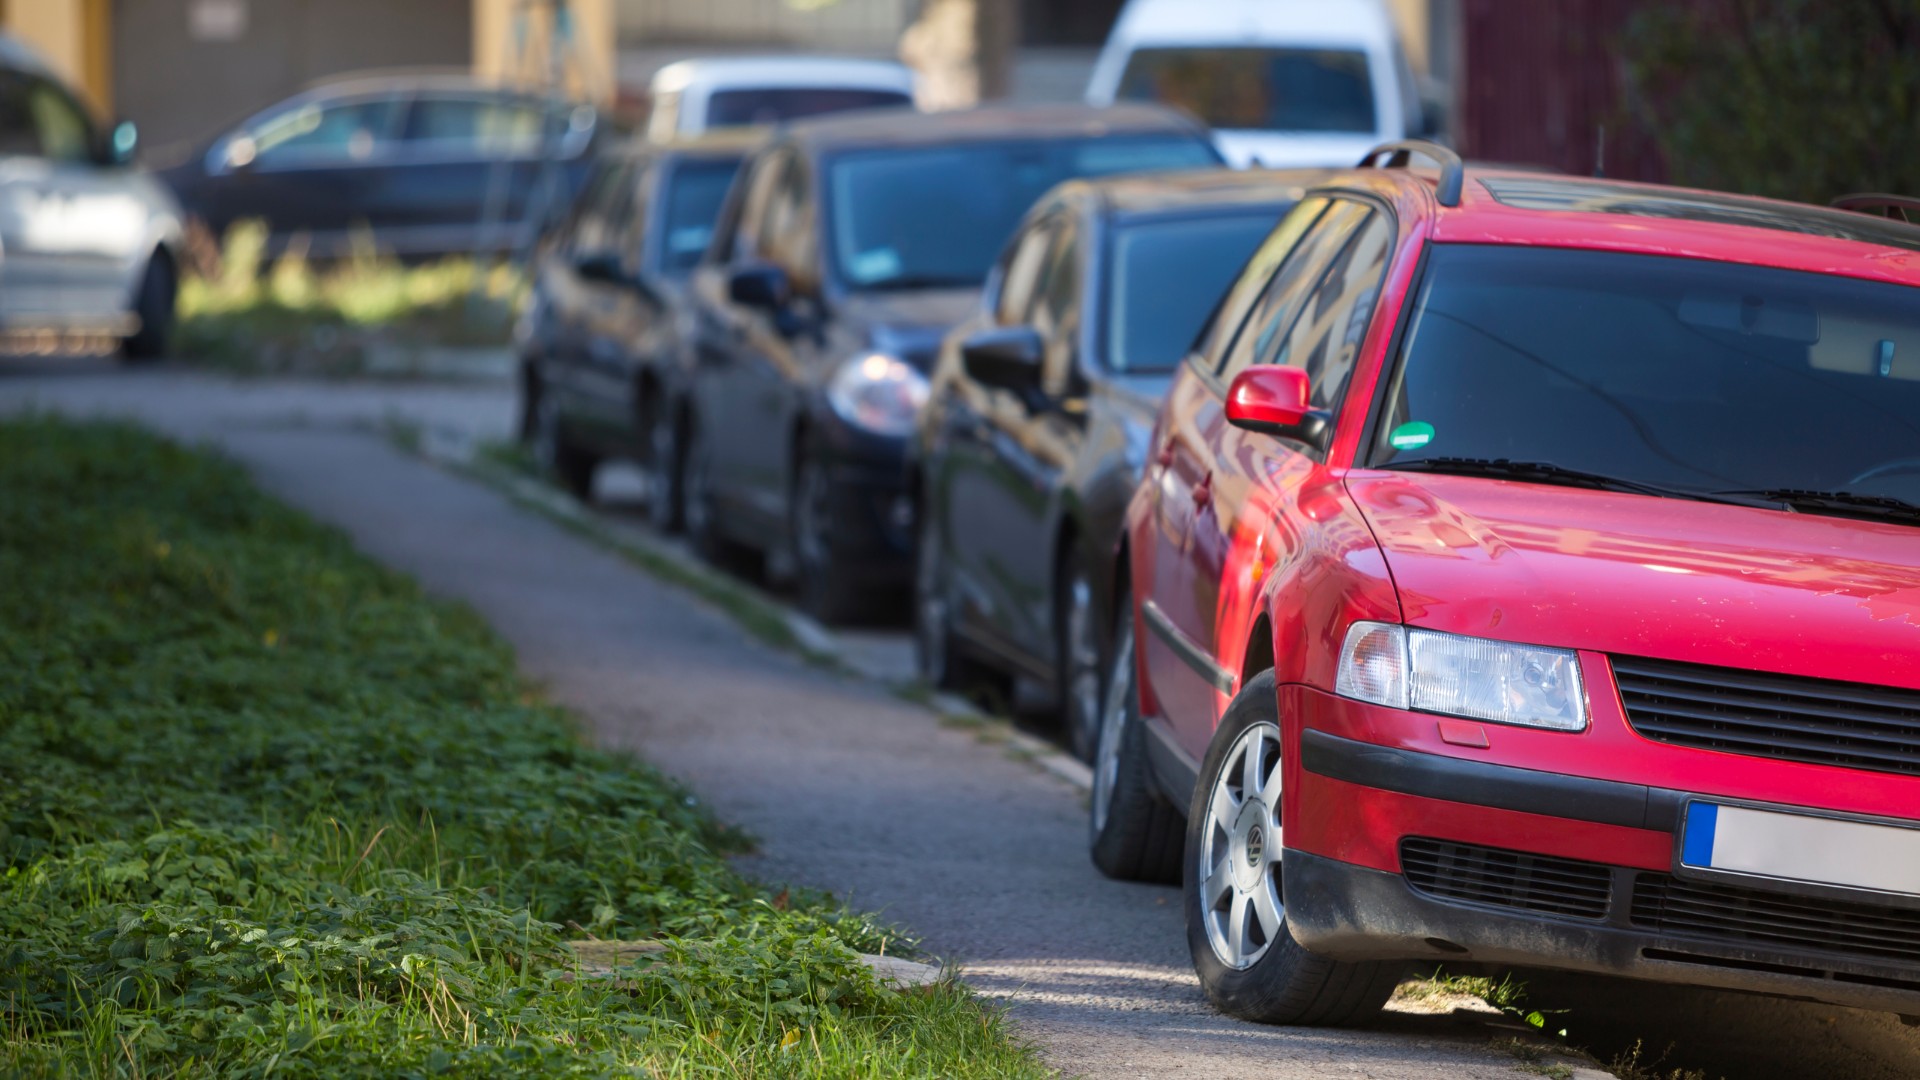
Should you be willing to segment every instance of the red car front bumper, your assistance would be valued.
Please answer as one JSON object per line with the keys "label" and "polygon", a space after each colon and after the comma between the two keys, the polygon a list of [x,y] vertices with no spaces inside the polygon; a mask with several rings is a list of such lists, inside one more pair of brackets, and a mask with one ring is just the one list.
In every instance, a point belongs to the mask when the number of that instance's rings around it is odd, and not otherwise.
{"label": "red car front bumper", "polygon": [[1298,685],[1280,688],[1287,746],[1283,880],[1288,922],[1298,941],[1316,952],[1344,959],[1400,958],[1557,968],[1810,998],[1846,1005],[1920,1015],[1920,900],[1878,896],[1841,900],[1775,885],[1706,880],[1676,872],[1676,833],[1689,798],[1705,796],[1819,810],[1911,818],[1891,806],[1920,807],[1920,779],[1668,746],[1639,737],[1627,724],[1603,657],[1582,656],[1593,693],[1591,728],[1580,735],[1448,721],[1444,735],[1439,717],[1371,706]]}

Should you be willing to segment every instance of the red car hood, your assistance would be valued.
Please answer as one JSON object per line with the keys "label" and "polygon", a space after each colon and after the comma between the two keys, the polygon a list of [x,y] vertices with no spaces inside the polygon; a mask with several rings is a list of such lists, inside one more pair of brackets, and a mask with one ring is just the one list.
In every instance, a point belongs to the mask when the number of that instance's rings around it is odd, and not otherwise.
{"label": "red car hood", "polygon": [[1548,645],[1920,689],[1920,528],[1692,501],[1447,475],[1354,471],[1346,480],[1385,554],[1408,625]]}

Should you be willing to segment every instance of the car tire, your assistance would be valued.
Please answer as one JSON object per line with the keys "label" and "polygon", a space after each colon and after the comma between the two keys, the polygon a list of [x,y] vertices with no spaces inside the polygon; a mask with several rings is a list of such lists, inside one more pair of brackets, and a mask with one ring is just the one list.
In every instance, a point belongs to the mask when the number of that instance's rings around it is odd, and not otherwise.
{"label": "car tire", "polygon": [[922,681],[932,689],[944,691],[965,691],[981,680],[984,674],[978,664],[965,654],[953,631],[951,594],[946,571],[946,552],[933,506],[923,502],[919,512],[919,525],[915,556],[914,639],[916,665]]}
{"label": "car tire", "polygon": [[1249,679],[1227,708],[1203,763],[1188,815],[1183,891],[1189,946],[1202,987],[1212,1004],[1228,1015],[1261,1023],[1314,1026],[1346,1026],[1365,1022],[1376,1016],[1399,980],[1405,965],[1379,961],[1345,962],[1310,953],[1288,931],[1279,869],[1284,831],[1280,811],[1283,744],[1274,674],[1269,670]]}
{"label": "car tire", "polygon": [[1063,560],[1056,582],[1055,629],[1057,693],[1064,730],[1070,751],[1082,761],[1092,763],[1096,754],[1102,721],[1101,698],[1107,670],[1092,582],[1083,558],[1075,550]]}
{"label": "car tire", "polygon": [[534,395],[534,454],[543,471],[568,492],[584,502],[591,500],[594,478],[600,459],[576,446],[567,435],[557,398],[543,387]]}
{"label": "car tire", "polygon": [[648,479],[648,508],[650,521],[658,531],[668,534],[677,533],[685,524],[685,494],[683,460],[683,438],[669,402],[657,401],[647,410],[645,435],[648,448],[646,471]]}
{"label": "car tire", "polygon": [[823,462],[803,445],[798,453],[796,474],[790,490],[788,522],[794,581],[801,608],[818,621],[829,626],[845,624],[865,617],[871,604],[867,589],[856,580],[848,563],[835,555],[828,502],[830,492]]}
{"label": "car tire", "polygon": [[686,426],[681,466],[683,489],[684,525],[688,539],[695,552],[708,562],[717,565],[728,565],[733,561],[734,549],[720,531],[717,504],[712,486],[711,455],[704,424],[697,418],[690,418]]}
{"label": "car tire", "polygon": [[1179,882],[1186,829],[1178,810],[1164,800],[1154,785],[1146,755],[1146,738],[1140,713],[1130,597],[1120,595],[1107,678],[1102,700],[1102,726],[1094,763],[1094,784],[1090,802],[1090,855],[1096,867],[1106,876],[1121,880],[1169,884]]}
{"label": "car tire", "polygon": [[170,258],[164,254],[156,252],[148,261],[134,298],[134,313],[140,320],[139,330],[121,341],[121,354],[124,359],[136,362],[158,359],[166,354],[171,342],[177,314],[177,273]]}

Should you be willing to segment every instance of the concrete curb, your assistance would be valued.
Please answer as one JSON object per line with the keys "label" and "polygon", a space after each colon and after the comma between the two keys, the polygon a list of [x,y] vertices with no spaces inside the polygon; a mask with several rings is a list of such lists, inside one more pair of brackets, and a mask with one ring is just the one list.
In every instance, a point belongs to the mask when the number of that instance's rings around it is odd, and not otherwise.
{"label": "concrete curb", "polygon": [[[460,431],[434,428],[402,428],[390,426],[386,434],[398,445],[433,464],[460,472],[499,490],[520,503],[577,528],[600,545],[640,552],[648,559],[671,563],[676,572],[703,583],[707,592],[725,595],[728,603],[754,607],[763,618],[779,621],[792,639],[791,646],[811,661],[827,663],[861,679],[887,687],[903,698],[913,698],[921,688],[859,664],[831,630],[810,617],[773,600],[717,570],[677,546],[652,537],[641,528],[607,520],[570,495],[542,481],[485,459],[475,441]],[[1085,793],[1092,790],[1092,773],[1089,766],[1042,739],[1017,729],[1007,719],[987,713],[960,697],[944,693],[928,696],[924,706],[933,715],[962,717],[992,728],[995,736],[1036,767]]]}

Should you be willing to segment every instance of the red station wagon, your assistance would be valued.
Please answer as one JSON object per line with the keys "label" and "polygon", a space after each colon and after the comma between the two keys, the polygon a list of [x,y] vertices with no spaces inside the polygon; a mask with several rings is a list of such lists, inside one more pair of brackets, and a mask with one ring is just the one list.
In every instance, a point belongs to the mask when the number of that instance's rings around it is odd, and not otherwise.
{"label": "red station wagon", "polygon": [[[1623,182],[1474,169],[1437,145],[1403,142],[1310,192],[1253,258],[1171,387],[1127,521],[1119,573],[1131,596],[1114,631],[1091,817],[1094,861],[1114,877],[1183,880],[1192,957],[1208,995],[1227,1013],[1269,1022],[1337,1024],[1370,1016],[1410,960],[1539,966],[1773,993],[1909,1014],[1920,1009],[1920,228],[1859,209],[1893,210],[1908,200],[1859,196],[1844,210]],[[1437,160],[1438,174],[1403,167],[1411,151]]]}

